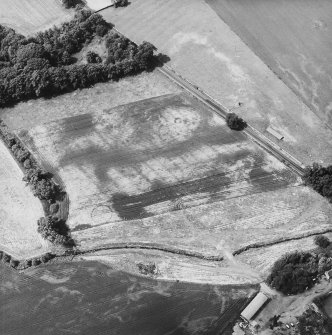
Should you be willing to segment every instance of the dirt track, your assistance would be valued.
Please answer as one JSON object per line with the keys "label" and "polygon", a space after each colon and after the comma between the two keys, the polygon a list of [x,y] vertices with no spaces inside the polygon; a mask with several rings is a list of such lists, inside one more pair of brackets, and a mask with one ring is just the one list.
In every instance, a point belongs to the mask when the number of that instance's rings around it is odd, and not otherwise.
{"label": "dirt track", "polygon": [[[116,28],[136,42],[147,40],[156,45],[160,51],[170,56],[171,60],[169,64],[178,72],[228,107],[233,108],[251,124],[276,143],[278,141],[266,132],[267,127],[271,126],[283,134],[286,138],[280,144],[284,149],[306,164],[316,161],[332,162],[331,150],[332,140],[332,133],[323,126],[320,119],[304,105],[292,91],[282,82],[275,75],[230,29],[203,0],[169,0],[165,1],[147,0],[143,1],[133,0],[128,7],[115,10],[111,8],[100,12],[106,19],[115,24]],[[244,105],[240,108],[236,107],[240,100]]]}

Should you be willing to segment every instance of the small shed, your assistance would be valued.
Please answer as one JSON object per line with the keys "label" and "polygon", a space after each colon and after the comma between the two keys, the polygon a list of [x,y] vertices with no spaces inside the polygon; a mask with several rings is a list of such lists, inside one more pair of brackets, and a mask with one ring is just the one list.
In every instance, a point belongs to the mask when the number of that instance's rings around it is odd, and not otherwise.
{"label": "small shed", "polygon": [[241,317],[244,321],[249,322],[259,311],[263,306],[269,299],[264,293],[260,292],[255,296],[255,297],[243,311],[242,310]]}
{"label": "small shed", "polygon": [[275,137],[279,140],[283,140],[284,138],[285,137],[276,130],[270,126],[265,130],[269,133]]}

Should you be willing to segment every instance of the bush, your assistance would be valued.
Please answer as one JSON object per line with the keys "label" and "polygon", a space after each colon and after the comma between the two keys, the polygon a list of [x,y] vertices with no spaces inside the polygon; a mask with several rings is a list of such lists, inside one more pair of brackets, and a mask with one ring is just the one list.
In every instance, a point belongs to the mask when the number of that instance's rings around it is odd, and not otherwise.
{"label": "bush", "polygon": [[88,51],[86,55],[86,59],[88,63],[101,63],[102,61],[101,57],[96,53],[91,51]]}
{"label": "bush", "polygon": [[24,268],[32,267],[31,266],[32,264],[32,260],[28,259],[30,260],[25,260],[24,263]]}
{"label": "bush", "polygon": [[228,113],[226,117],[226,122],[229,128],[233,130],[237,130],[239,131],[244,129],[247,127],[247,123],[241,118],[234,113]]}
{"label": "bush", "polygon": [[4,254],[2,259],[4,263],[9,263],[11,259],[11,256],[5,253]]}
{"label": "bush", "polygon": [[297,333],[295,334],[302,335],[313,335],[317,334],[322,335],[329,335],[330,333],[328,329],[329,325],[328,319],[327,316],[322,313],[318,313],[314,310],[310,308],[304,312],[305,313],[296,319],[298,319],[297,326]]}
{"label": "bush", "polygon": [[11,259],[10,262],[11,267],[16,268],[17,268],[18,264],[19,266],[19,261],[17,260]]}
{"label": "bush", "polygon": [[54,203],[50,205],[49,210],[50,214],[53,215],[57,213],[59,209],[59,204],[55,203]]}
{"label": "bush", "polygon": [[32,259],[32,266],[38,266],[41,262],[39,258],[36,258]]}
{"label": "bush", "polygon": [[44,47],[41,45],[37,43],[28,43],[30,44],[23,45],[18,48],[16,57],[16,61],[17,63],[21,63],[25,65],[30,59],[30,65],[32,59],[42,59],[46,57],[46,53]]}
{"label": "bush", "polygon": [[54,255],[50,253],[45,253],[47,254],[42,255],[40,259],[42,263],[46,263],[47,262],[53,258],[54,258]]}
{"label": "bush", "polygon": [[313,188],[317,192],[328,199],[332,203],[332,165],[325,167],[317,163],[313,163],[312,167],[307,167],[304,172],[302,179],[304,180],[305,184]]}
{"label": "bush", "polygon": [[155,264],[156,263],[143,264],[145,263],[138,263],[137,266],[139,270],[139,272],[145,275],[156,275],[157,273],[157,268]]}
{"label": "bush", "polygon": [[73,240],[68,235],[69,229],[64,221],[60,220],[56,217],[50,215],[45,218],[40,218],[37,223],[38,226],[37,231],[41,234],[43,238],[48,240],[56,244],[60,244],[70,246],[74,244]]}
{"label": "bush", "polygon": [[57,192],[57,188],[53,181],[50,179],[42,179],[31,185],[32,187],[33,194],[41,200],[53,200]]}
{"label": "bush", "polygon": [[271,273],[267,279],[267,283],[277,290],[285,294],[295,294],[303,292],[308,288],[311,288],[314,284],[313,279],[318,275],[318,269],[319,257],[310,253],[293,252],[295,253],[287,254],[277,261],[275,263],[272,268]]}
{"label": "bush", "polygon": [[117,0],[114,5],[115,8],[120,7],[124,7],[128,6],[129,3],[128,0]]}
{"label": "bush", "polygon": [[314,240],[316,245],[324,249],[325,248],[326,248],[330,245],[330,241],[329,240],[326,236],[320,235],[316,236],[315,236]]}
{"label": "bush", "polygon": [[78,5],[83,5],[83,2],[80,0],[62,0],[62,4],[63,4],[65,8],[69,9],[70,8],[74,8]]}

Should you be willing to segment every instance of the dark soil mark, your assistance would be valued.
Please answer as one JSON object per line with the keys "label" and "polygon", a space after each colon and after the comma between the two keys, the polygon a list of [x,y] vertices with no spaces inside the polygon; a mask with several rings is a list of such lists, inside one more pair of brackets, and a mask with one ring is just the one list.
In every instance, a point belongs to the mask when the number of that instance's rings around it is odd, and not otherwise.
{"label": "dark soil mark", "polygon": [[153,214],[147,212],[144,208],[148,206],[168,201],[175,201],[182,197],[199,193],[215,193],[219,190],[228,187],[232,180],[222,173],[221,173],[219,174],[179,184],[169,186],[164,184],[160,181],[155,182],[153,186],[157,188],[147,192],[136,195],[114,194],[110,200],[113,206],[113,209],[116,210],[120,217],[127,220],[132,219],[138,219],[147,217],[153,215]]}
{"label": "dark soil mark", "polygon": [[86,229],[94,227],[92,225],[88,224],[80,224],[74,227],[76,228],[70,230],[72,231],[72,232]]}

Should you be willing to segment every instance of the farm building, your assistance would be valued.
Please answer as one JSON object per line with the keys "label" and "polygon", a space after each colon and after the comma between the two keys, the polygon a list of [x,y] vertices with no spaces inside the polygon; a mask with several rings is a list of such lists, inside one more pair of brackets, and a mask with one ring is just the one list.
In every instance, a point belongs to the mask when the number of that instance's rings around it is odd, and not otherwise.
{"label": "farm building", "polygon": [[241,314],[241,318],[248,322],[254,317],[263,306],[269,299],[264,293],[260,292],[259,292],[246,308],[243,310]]}
{"label": "farm building", "polygon": [[266,131],[275,137],[279,140],[283,140],[284,138],[285,137],[273,128],[269,126],[266,130]]}

